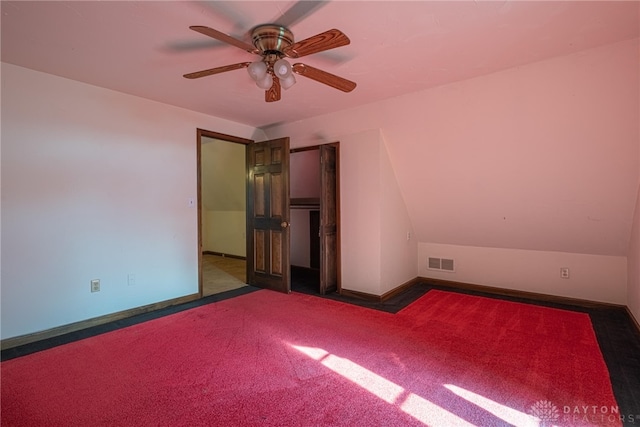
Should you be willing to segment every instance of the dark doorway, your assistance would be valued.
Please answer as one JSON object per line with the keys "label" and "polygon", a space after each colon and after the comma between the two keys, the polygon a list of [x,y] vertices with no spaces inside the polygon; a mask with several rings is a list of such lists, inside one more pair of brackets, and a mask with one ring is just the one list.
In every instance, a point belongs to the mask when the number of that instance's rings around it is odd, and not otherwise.
{"label": "dark doorway", "polygon": [[290,165],[291,191],[291,290],[313,294],[325,294],[339,292],[339,247],[338,144],[334,143],[291,150]]}

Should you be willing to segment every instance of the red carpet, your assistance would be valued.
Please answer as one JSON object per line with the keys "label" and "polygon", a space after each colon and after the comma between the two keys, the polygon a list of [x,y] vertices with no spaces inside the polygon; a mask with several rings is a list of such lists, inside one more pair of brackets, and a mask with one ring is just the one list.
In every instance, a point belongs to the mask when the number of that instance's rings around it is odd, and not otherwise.
{"label": "red carpet", "polygon": [[459,425],[495,426],[512,425],[620,425],[608,373],[586,314],[433,290],[396,315],[295,293],[289,296],[265,290],[208,305],[2,363],[1,425],[6,426],[299,426],[322,425],[366,426]]}

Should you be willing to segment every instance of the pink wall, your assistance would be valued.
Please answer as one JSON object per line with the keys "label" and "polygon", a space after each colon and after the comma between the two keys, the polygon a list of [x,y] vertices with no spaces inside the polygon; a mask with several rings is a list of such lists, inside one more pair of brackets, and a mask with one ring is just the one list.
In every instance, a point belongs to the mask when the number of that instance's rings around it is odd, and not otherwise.
{"label": "pink wall", "polygon": [[417,253],[417,241],[411,220],[406,209],[406,204],[399,188],[395,172],[389,158],[384,134],[380,133],[380,179],[382,202],[379,207],[381,214],[381,221],[380,225],[381,233],[381,285],[380,294],[383,294],[416,277]]}
{"label": "pink wall", "polygon": [[[559,275],[557,264],[570,261],[574,254],[595,256],[610,274],[608,280],[587,279],[589,269],[578,266],[572,276],[585,278],[587,282],[563,282],[566,288],[558,289],[552,281],[534,291],[626,304],[627,275],[626,259],[632,227],[640,164],[636,147],[640,138],[638,97],[640,72],[639,41],[635,39],[536,63],[340,112],[265,129],[268,137],[289,136],[300,144],[311,144],[319,140],[343,140],[343,136],[378,129],[384,134],[389,158],[419,246],[423,244],[438,244],[469,248],[494,248],[508,251],[493,253],[510,261],[486,285],[518,288],[509,278],[528,273],[535,260],[544,259],[546,264],[536,266],[539,278]],[[467,277],[476,283],[485,276],[479,271],[471,271]],[[355,192],[350,204],[357,205],[363,198]],[[352,170],[348,169],[342,180],[348,183]],[[354,283],[367,272],[356,272]],[[423,258],[417,256],[417,268],[421,269]],[[349,289],[349,280],[343,280],[343,285]]]}
{"label": "pink wall", "polygon": [[628,262],[628,276],[627,305],[638,323],[640,323],[640,187],[639,185],[636,203],[633,225],[633,229],[630,241],[629,250],[627,258]]}
{"label": "pink wall", "polygon": [[380,269],[381,257],[380,199],[379,180],[379,140],[377,131],[368,131],[353,135],[346,135],[340,139],[340,184],[341,258],[342,288],[380,295],[381,275]]}
{"label": "pink wall", "polygon": [[420,241],[461,245],[620,256],[626,256],[637,181],[638,160],[635,154],[638,139],[639,47],[635,40],[512,69],[390,101],[388,110],[404,113],[396,123],[380,123],[390,142],[390,154]]}
{"label": "pink wall", "polygon": [[[633,220],[632,230],[627,257],[628,267],[627,305],[638,323],[640,324],[640,166],[638,169],[638,186],[635,209]],[[638,138],[637,155],[640,165],[640,138]],[[638,96],[637,101],[640,105],[640,96]]]}
{"label": "pink wall", "polygon": [[342,284],[343,288],[376,295],[380,295],[417,276],[416,249],[416,240],[406,241],[407,232],[413,232],[411,222],[389,159],[384,139],[378,129],[347,135],[342,135],[339,139],[329,140],[314,135],[313,139],[291,138],[291,148],[340,141],[340,185],[341,261]]}
{"label": "pink wall", "polygon": [[[433,278],[523,291],[528,292],[624,305],[627,301],[627,258],[620,256],[609,256],[560,252],[464,246],[421,242],[418,249],[419,273],[421,277]],[[435,257],[453,259],[455,264],[455,273],[427,270],[427,257]],[[569,268],[570,275],[569,279],[561,278],[560,268]]]}
{"label": "pink wall", "polygon": [[[191,294],[198,293],[198,246],[197,209],[188,205],[188,200],[197,197],[196,154],[196,128],[202,128],[246,138],[264,139],[262,132],[248,126],[11,65],[2,62],[2,228],[1,309],[2,339],[10,338]],[[101,279],[101,292],[90,293],[91,279]],[[128,285],[128,274],[136,274],[135,286]]]}

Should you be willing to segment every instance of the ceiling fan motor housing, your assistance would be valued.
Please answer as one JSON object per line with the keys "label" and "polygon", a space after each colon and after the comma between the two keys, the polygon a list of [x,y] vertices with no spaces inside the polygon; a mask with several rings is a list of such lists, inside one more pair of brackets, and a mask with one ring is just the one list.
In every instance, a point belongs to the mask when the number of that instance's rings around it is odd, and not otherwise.
{"label": "ceiling fan motor housing", "polygon": [[284,56],[283,50],[294,43],[294,38],[292,32],[288,29],[279,25],[273,24],[266,24],[255,27],[252,31],[251,36],[253,44],[263,55],[276,55],[280,57]]}

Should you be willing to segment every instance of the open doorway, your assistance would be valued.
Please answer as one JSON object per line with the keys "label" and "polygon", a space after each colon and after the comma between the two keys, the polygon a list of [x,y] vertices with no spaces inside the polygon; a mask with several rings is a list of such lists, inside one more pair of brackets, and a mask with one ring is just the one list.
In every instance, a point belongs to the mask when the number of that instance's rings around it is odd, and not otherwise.
{"label": "open doorway", "polygon": [[[252,175],[249,158],[262,159],[261,153],[265,152],[264,144],[270,144],[267,151],[272,154],[278,151],[276,146],[279,140],[256,143],[250,140],[198,129],[197,155],[199,256],[199,289],[202,297],[245,287],[248,282],[260,287],[276,288],[259,283],[255,277],[268,265],[281,265],[282,274],[286,273],[288,292],[290,275],[296,275],[298,284],[305,280],[306,293],[326,294],[340,291],[339,194],[338,143],[328,144],[289,151],[288,143],[278,150],[286,152],[286,162],[282,162],[283,172],[268,179],[269,185],[257,187],[269,191],[263,204],[273,213],[274,201],[280,200],[279,193],[272,193],[274,184],[280,176],[288,183],[280,196],[287,198],[282,205],[284,215],[271,235],[286,234],[286,257],[278,256],[279,252],[274,252],[274,242],[267,244],[258,238],[266,233],[256,228],[255,220],[249,213],[261,206],[255,189],[249,192]],[[290,231],[296,234],[291,246],[293,256],[290,263],[289,239]],[[263,174],[254,172],[256,183],[260,185]],[[289,157],[295,157],[290,175]],[[298,287],[297,291],[305,292],[304,288]],[[248,236],[259,239],[253,242]],[[291,182],[291,200],[289,187]]]}
{"label": "open doorway", "polygon": [[200,295],[207,296],[236,289],[246,286],[246,165],[246,145],[253,141],[222,134],[198,129],[198,211],[199,233],[199,277]]}
{"label": "open doorway", "polygon": [[291,232],[291,290],[299,292],[322,295],[340,291],[339,273],[339,208],[338,143],[334,143],[291,150],[290,160],[291,198],[290,202]]}
{"label": "open doorway", "polygon": [[320,273],[320,252],[319,227],[321,186],[320,181],[320,149],[316,146],[291,150],[290,161],[290,177],[291,181],[290,190],[290,212],[291,224],[290,228],[291,242],[291,286],[293,291],[312,294],[319,293]]}

